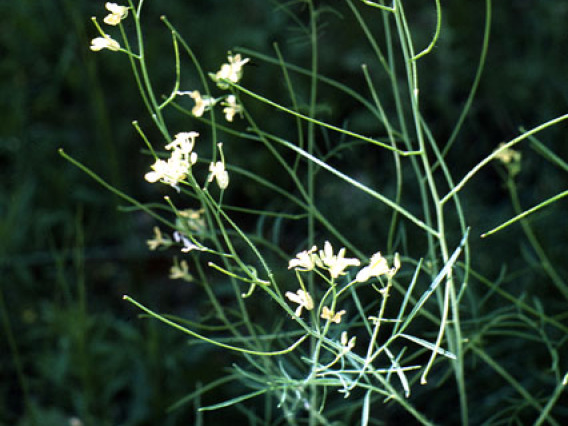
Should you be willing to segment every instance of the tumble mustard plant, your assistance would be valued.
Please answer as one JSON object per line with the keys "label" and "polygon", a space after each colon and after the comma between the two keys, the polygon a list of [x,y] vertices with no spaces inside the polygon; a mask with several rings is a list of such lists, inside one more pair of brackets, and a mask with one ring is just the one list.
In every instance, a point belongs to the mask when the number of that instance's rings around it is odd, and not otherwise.
{"label": "tumble mustard plant", "polygon": [[[305,2],[309,26],[297,19],[312,48],[309,65],[293,65],[276,44],[274,56],[241,48],[214,72],[206,73],[190,46],[166,16],[161,18],[172,38],[176,75],[167,94],[155,92],[149,68],[153,65],[144,50],[145,35],[141,22],[144,0],[139,0],[137,7],[106,3],[105,25],[120,27],[122,45],[104,32],[93,18],[99,36],[90,41],[93,52],[105,49],[126,54],[152,121],[164,140],[152,140],[136,121],[134,126],[148,148],[152,163],[143,178],[149,183],[163,183],[162,191],[176,191],[159,206],[139,202],[114,189],[117,194],[161,223],[147,243],[149,250],[176,250],[168,278],[186,281],[202,298],[208,314],[202,321],[188,322],[163,315],[128,296],[123,297],[150,316],[186,334],[193,343],[205,343],[234,353],[237,358],[228,376],[180,399],[180,406],[189,401],[200,404],[202,393],[231,381],[241,380],[240,395],[213,405],[199,408],[200,412],[238,406],[253,424],[328,424],[370,424],[371,405],[391,402],[421,424],[433,424],[411,398],[416,387],[420,396],[444,386],[455,387],[461,424],[467,425],[471,416],[466,384],[467,358],[472,353],[496,371],[499,367],[479,348],[486,331],[466,330],[463,319],[463,299],[473,272],[469,244],[470,230],[459,195],[472,176],[494,158],[504,163],[515,174],[520,172],[521,155],[511,147],[547,125],[528,132],[490,153],[456,184],[447,157],[455,137],[441,147],[421,110],[420,66],[425,56],[434,54],[443,21],[440,1],[435,1],[435,30],[426,46],[417,51],[403,1],[382,2],[345,0],[354,23],[361,27],[381,68],[377,72],[362,64],[362,84],[368,85],[368,97],[321,73],[318,58],[324,7],[310,0]],[[358,227],[334,218],[334,207],[325,206],[319,195],[322,188],[337,190],[333,178],[349,185],[345,195],[351,199],[360,195],[379,206],[367,220],[389,212],[390,219],[378,218],[373,222],[385,235],[362,239],[374,253],[368,259],[352,234]],[[371,187],[366,176],[358,179],[331,165],[345,152],[367,155],[361,146],[394,165],[392,198]],[[332,123],[334,113],[324,113],[327,100],[319,98],[322,85],[350,96],[374,122],[373,137],[359,133],[357,122]],[[251,58],[267,67],[278,65],[279,79],[287,93],[280,99],[270,99],[247,88],[244,72],[260,73]],[[286,128],[279,134],[254,116],[249,100],[262,104]],[[248,206],[244,195],[257,185],[270,193],[261,208]],[[381,43],[375,40],[362,11],[383,25]],[[183,129],[200,129],[173,134],[170,110],[183,116]],[[263,417],[246,404],[261,396],[265,399]],[[191,73],[192,90],[180,91],[182,73]],[[249,161],[242,152],[267,155],[258,162]],[[387,81],[386,93],[376,88],[373,81]],[[524,315],[534,314],[534,309],[518,304]],[[215,119],[216,108],[221,108],[225,121]],[[121,21],[132,18],[133,28],[124,28]],[[538,400],[527,398],[539,409],[546,410]],[[568,288],[556,275],[557,288]],[[431,373],[435,378],[436,387],[428,387]],[[256,218],[254,226],[239,215]],[[421,199],[409,201],[407,191]],[[254,169],[266,160],[265,171]],[[98,180],[103,180],[83,166],[79,165]],[[184,53],[193,65],[188,70]],[[557,319],[546,324],[558,327]]]}

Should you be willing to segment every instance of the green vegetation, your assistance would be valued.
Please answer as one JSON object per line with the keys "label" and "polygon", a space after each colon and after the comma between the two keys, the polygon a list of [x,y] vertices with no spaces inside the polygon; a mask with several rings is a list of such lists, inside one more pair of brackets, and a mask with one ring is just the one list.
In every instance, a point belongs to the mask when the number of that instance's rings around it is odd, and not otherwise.
{"label": "green vegetation", "polygon": [[9,18],[1,33],[4,117],[0,137],[0,171],[4,184],[0,199],[0,313],[4,338],[0,366],[0,425],[126,425],[225,424],[308,425],[397,424],[565,424],[568,414],[565,402],[568,276],[563,257],[568,228],[564,225],[567,165],[565,27],[568,8],[557,2],[456,5],[347,0],[340,2],[161,2],[145,0],[120,5],[62,0],[58,2],[11,2],[0,6],[1,15]]}

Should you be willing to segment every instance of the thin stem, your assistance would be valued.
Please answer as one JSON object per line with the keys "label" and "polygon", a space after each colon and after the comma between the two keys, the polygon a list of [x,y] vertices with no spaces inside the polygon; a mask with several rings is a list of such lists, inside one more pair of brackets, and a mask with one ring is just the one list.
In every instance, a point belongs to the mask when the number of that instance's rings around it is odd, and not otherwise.
{"label": "thin stem", "polygon": [[321,121],[285,107],[279,104],[261,96],[237,84],[233,84],[232,87],[264,103],[289,114],[303,119],[310,123],[326,128],[330,129],[354,138],[380,146],[390,151],[394,151],[403,156],[408,156],[419,155],[420,151],[401,151],[387,144],[365,136],[338,127]]}
{"label": "thin stem", "polygon": [[445,203],[462,189],[465,185],[474,175],[491,161],[500,155],[504,151],[512,147],[533,135],[539,132],[568,119],[568,114],[565,114],[548,121],[526,132],[506,143],[502,145],[496,150],[481,161],[467,173],[461,181],[441,199],[441,204]]}

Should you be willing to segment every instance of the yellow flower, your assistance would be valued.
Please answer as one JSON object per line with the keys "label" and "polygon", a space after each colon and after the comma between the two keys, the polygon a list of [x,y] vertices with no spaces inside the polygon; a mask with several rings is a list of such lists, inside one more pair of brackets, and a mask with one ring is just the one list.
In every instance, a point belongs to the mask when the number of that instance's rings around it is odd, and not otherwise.
{"label": "yellow flower", "polygon": [[212,97],[206,96],[201,96],[199,91],[195,90],[190,92],[178,92],[178,94],[186,94],[190,96],[195,101],[195,105],[192,109],[192,114],[196,117],[201,117],[204,113],[204,112],[209,110],[216,104],[216,99]]}
{"label": "yellow flower", "polygon": [[345,258],[345,248],[340,249],[337,255],[333,255],[333,250],[331,245],[327,240],[324,245],[324,250],[320,250],[319,257],[320,263],[324,266],[328,268],[330,274],[333,279],[345,274],[344,270],[350,266],[359,266],[361,262],[357,259],[353,258]]}
{"label": "yellow flower", "polygon": [[289,265],[288,269],[294,268],[301,271],[309,271],[313,270],[316,264],[317,254],[312,254],[317,250],[317,246],[313,246],[310,250],[304,251],[297,254],[295,258],[289,261]]}
{"label": "yellow flower", "polygon": [[90,49],[93,51],[99,51],[104,49],[108,49],[112,51],[120,51],[120,45],[117,41],[113,39],[105,33],[103,37],[99,37],[92,39]]}
{"label": "yellow flower", "polygon": [[238,114],[242,114],[243,109],[241,105],[237,103],[235,95],[230,95],[226,98],[226,102],[222,103],[225,107],[223,110],[225,117],[227,121],[232,122],[235,115]]}
{"label": "yellow flower", "polygon": [[128,7],[124,6],[120,6],[115,3],[107,2],[105,5],[106,9],[111,13],[105,17],[103,21],[109,25],[115,26],[119,24],[121,20],[127,17],[128,13]]}
{"label": "yellow flower", "polygon": [[172,243],[171,239],[167,236],[163,236],[160,229],[156,226],[153,229],[155,237],[152,239],[146,241],[147,245],[148,245],[150,250],[155,250],[159,247],[163,245],[164,246],[169,247]]}
{"label": "yellow flower", "polygon": [[227,89],[230,85],[223,81],[225,80],[229,81],[233,83],[237,83],[241,79],[243,72],[242,68],[249,60],[249,58],[241,59],[241,54],[233,55],[228,55],[228,63],[223,64],[220,69],[216,74],[210,74],[210,76],[217,84],[219,88],[223,89]]}
{"label": "yellow flower", "polygon": [[325,319],[335,323],[338,324],[341,322],[341,317],[347,312],[344,310],[342,310],[336,313],[331,310],[326,306],[324,306],[322,310],[321,317],[323,319]]}
{"label": "yellow flower", "polygon": [[506,167],[511,175],[514,176],[521,171],[521,162],[522,156],[520,152],[509,148],[501,149],[506,144],[502,143],[498,147],[499,152],[495,156],[495,158],[501,161]]}
{"label": "yellow flower", "polygon": [[498,152],[494,157],[498,159],[504,163],[508,163],[521,160],[521,153],[517,151],[510,148],[508,148],[502,149],[505,144],[503,143],[502,142],[499,146],[500,152]]}
{"label": "yellow flower", "polygon": [[172,279],[182,279],[188,282],[190,282],[194,280],[193,276],[189,272],[187,261],[183,260],[180,262],[178,262],[177,258],[174,258],[174,263],[170,269],[170,273],[169,278]]}
{"label": "yellow flower", "polygon": [[176,223],[180,229],[187,228],[191,231],[199,234],[204,232],[206,228],[206,224],[205,220],[203,216],[204,211],[203,209],[197,210],[189,209],[184,210],[179,210],[178,213],[179,214]]}
{"label": "yellow flower", "polygon": [[387,260],[382,256],[379,251],[372,256],[368,266],[361,269],[356,276],[356,281],[361,283],[368,281],[372,277],[377,277],[383,275],[387,275],[392,278],[401,267],[399,254],[395,254],[394,262],[394,266],[391,268],[389,268]]}
{"label": "yellow flower", "polygon": [[308,310],[312,310],[314,307],[314,303],[309,293],[299,288],[296,293],[291,293],[293,292],[287,291],[285,295],[290,301],[299,305],[296,309],[295,314],[298,317],[300,317],[304,307]]}

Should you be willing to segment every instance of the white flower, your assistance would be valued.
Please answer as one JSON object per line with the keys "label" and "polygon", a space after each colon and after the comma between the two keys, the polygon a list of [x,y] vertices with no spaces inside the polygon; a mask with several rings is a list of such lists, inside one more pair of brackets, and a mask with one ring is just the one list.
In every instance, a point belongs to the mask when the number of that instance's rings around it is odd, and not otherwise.
{"label": "white flower", "polygon": [[153,183],[159,181],[163,182],[179,190],[177,184],[181,181],[186,178],[190,168],[197,160],[197,154],[192,152],[195,142],[195,138],[200,135],[196,132],[182,132],[177,134],[172,142],[168,144],[165,148],[172,151],[170,158],[166,160],[158,159],[151,167],[153,171],[146,173],[145,178],[147,181]]}
{"label": "white flower", "polygon": [[394,262],[394,266],[390,269],[386,259],[382,256],[379,251],[372,256],[368,266],[361,269],[358,273],[356,277],[356,281],[361,283],[368,281],[372,277],[377,277],[383,275],[387,275],[392,278],[396,273],[401,266],[400,261],[399,253],[395,254]]}
{"label": "white flower", "polygon": [[175,135],[174,140],[168,144],[165,148],[173,151],[172,155],[180,155],[184,160],[189,161],[192,165],[196,163],[197,159],[197,154],[192,151],[194,147],[195,143],[195,139],[199,136],[199,132],[192,131],[190,132],[181,132]]}
{"label": "white flower", "polygon": [[343,347],[342,351],[342,355],[343,355],[351,351],[355,345],[356,340],[356,336],[355,336],[348,340],[348,336],[346,331],[343,331],[341,335],[341,344]]}
{"label": "white flower", "polygon": [[113,39],[105,33],[103,37],[99,37],[92,39],[90,49],[93,51],[99,51],[104,49],[108,49],[112,51],[116,51],[120,50],[120,45],[117,41]]}
{"label": "white flower", "polygon": [[165,161],[159,158],[151,167],[153,170],[145,174],[145,178],[148,182],[152,183],[160,181],[176,188],[178,183],[184,179],[187,175],[189,164],[176,155]]}
{"label": "white flower", "polygon": [[353,258],[344,258],[345,252],[345,248],[341,248],[337,255],[333,255],[333,250],[331,245],[327,240],[324,245],[324,250],[320,250],[319,258],[324,266],[328,268],[330,274],[333,279],[345,274],[344,270],[350,266],[359,266],[361,262],[357,259]]}
{"label": "white flower", "polygon": [[115,26],[120,23],[122,19],[126,18],[128,14],[128,7],[124,6],[120,6],[115,3],[107,2],[105,5],[106,9],[111,13],[104,18],[104,22],[109,25]]}
{"label": "white flower", "polygon": [[314,254],[318,247],[314,246],[310,250],[304,251],[297,254],[295,258],[289,261],[289,265],[288,269],[294,268],[301,271],[309,271],[313,270],[316,264],[317,254]]}
{"label": "white flower", "polygon": [[235,95],[230,95],[226,98],[226,102],[222,103],[225,107],[223,110],[225,117],[227,121],[232,122],[235,115],[238,114],[242,114],[243,109],[241,105],[237,103]]}
{"label": "white flower", "polygon": [[289,292],[291,291],[286,292],[285,296],[291,301],[299,305],[296,309],[295,314],[298,317],[300,317],[304,307],[308,310],[312,310],[314,307],[314,303],[309,293],[299,288],[296,293]]}
{"label": "white flower", "polygon": [[183,235],[179,232],[175,231],[173,235],[176,242],[181,242],[184,247],[180,250],[185,253],[189,252],[193,250],[201,250],[199,251],[205,250],[204,248],[199,246],[195,244],[188,238]]}
{"label": "white flower", "polygon": [[322,310],[321,317],[323,319],[325,319],[335,323],[338,324],[341,322],[341,317],[347,312],[344,310],[342,310],[336,313],[331,310],[326,306],[324,306]]}
{"label": "white flower", "polygon": [[225,169],[224,163],[220,161],[215,163],[211,163],[209,168],[210,174],[208,178],[208,182],[212,182],[215,178],[219,188],[223,190],[227,188],[229,183],[229,177],[228,173]]}
{"label": "white flower", "polygon": [[249,60],[249,58],[241,59],[241,54],[233,55],[228,55],[228,63],[222,64],[220,70],[215,74],[210,74],[211,78],[216,82],[219,88],[223,89],[227,89],[230,85],[222,80],[227,80],[233,83],[237,83],[241,79],[243,72],[242,68]]}

